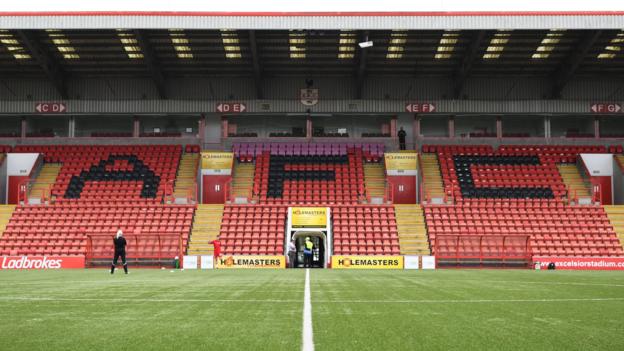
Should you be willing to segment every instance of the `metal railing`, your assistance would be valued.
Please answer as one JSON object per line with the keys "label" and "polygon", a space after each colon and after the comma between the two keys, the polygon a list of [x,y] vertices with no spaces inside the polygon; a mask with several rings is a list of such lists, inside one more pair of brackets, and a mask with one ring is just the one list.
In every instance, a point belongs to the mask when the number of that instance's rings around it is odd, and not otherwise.
{"label": "metal railing", "polygon": [[32,204],[30,200],[33,199],[38,199],[41,205],[54,203],[55,198],[52,194],[52,189],[55,183],[38,183],[41,184],[45,184],[45,187],[37,191],[33,191],[33,185],[37,183],[35,179],[26,179],[19,183],[18,188],[18,203],[25,205]]}
{"label": "metal railing", "polygon": [[529,269],[532,259],[532,255],[530,243],[530,235],[517,235],[495,234],[474,235],[452,234],[444,234],[435,236],[435,244],[432,248],[432,253],[436,258],[436,262],[442,263],[448,267],[476,267],[505,266],[509,264],[524,266]]}
{"label": "metal railing", "polygon": [[[144,262],[158,264],[166,263],[172,260],[176,257],[180,258],[184,256],[184,245],[183,234],[170,232],[169,233],[124,234],[127,242],[126,255],[128,263],[135,263]],[[87,266],[93,266],[96,260],[101,260],[112,259],[114,253],[113,240],[114,236],[110,234],[101,234],[87,234],[86,237],[85,257]]]}

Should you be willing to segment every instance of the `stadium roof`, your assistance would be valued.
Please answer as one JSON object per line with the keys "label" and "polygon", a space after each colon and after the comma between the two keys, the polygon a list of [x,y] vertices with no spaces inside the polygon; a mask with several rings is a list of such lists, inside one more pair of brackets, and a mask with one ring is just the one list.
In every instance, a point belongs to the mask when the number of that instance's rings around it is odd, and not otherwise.
{"label": "stadium roof", "polygon": [[[139,30],[125,29],[118,30],[0,30],[0,75],[7,77],[87,77],[101,76],[146,77],[151,76],[158,80],[168,76],[178,77],[199,76],[241,76],[326,75],[451,76],[550,76],[568,79],[572,76],[624,76],[624,30],[514,30],[450,31],[436,30],[426,31],[378,30],[364,31],[314,30],[301,31],[295,30]],[[366,40],[373,41],[373,47],[362,49],[357,44]]]}
{"label": "stadium roof", "polygon": [[230,0],[226,1],[166,0],[118,0],[96,1],[72,0],[23,0],[3,3],[0,7],[0,28],[11,29],[104,29],[127,28],[160,29],[176,28],[197,29],[315,29],[356,30],[403,29],[407,30],[442,29],[549,29],[553,28],[574,29],[624,29],[624,3],[620,0],[508,0],[502,1],[480,0],[440,0],[418,1],[392,0],[325,0],[303,1],[281,0]]}
{"label": "stadium roof", "polygon": [[[553,98],[572,77],[624,77],[624,2],[608,0],[585,1],[577,0],[560,1],[512,0],[495,3],[483,0],[466,1],[454,0],[406,3],[402,0],[346,2],[322,0],[312,2],[231,0],[227,2],[208,2],[151,0],[92,2],[73,0],[26,0],[2,5],[0,9],[0,76],[8,78],[42,78],[51,80],[64,98],[65,81],[70,78],[109,77],[152,77],[163,97],[166,78],[212,76],[253,77],[257,84],[263,77],[305,75],[354,76],[360,86],[365,76],[451,77],[454,82],[454,96],[458,97],[468,76],[500,77],[551,77],[554,83]],[[357,43],[371,40],[373,47],[361,49]]]}

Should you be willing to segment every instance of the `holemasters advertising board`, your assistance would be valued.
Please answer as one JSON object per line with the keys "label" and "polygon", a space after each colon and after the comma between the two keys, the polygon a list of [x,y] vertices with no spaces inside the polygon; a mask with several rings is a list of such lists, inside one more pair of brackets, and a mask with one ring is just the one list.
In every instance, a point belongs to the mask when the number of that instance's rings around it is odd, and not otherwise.
{"label": "holemasters advertising board", "polygon": [[335,269],[403,269],[404,265],[404,261],[403,256],[332,256],[332,268]]}
{"label": "holemasters advertising board", "polygon": [[292,228],[327,228],[327,219],[328,209],[325,207],[291,207],[292,214],[291,218],[292,222]]}
{"label": "holemasters advertising board", "polygon": [[402,152],[400,153],[385,153],[385,160],[386,170],[388,175],[416,175],[418,163],[418,156],[416,152]]}
{"label": "holemasters advertising board", "polygon": [[286,267],[286,260],[285,256],[269,256],[237,255],[231,255],[218,258],[217,263],[217,269],[224,269],[247,268],[261,268],[280,269]]}
{"label": "holemasters advertising board", "polygon": [[233,162],[234,157],[233,153],[229,152],[219,152],[205,151],[201,153],[202,161],[202,174],[210,174],[227,175],[231,173]]}

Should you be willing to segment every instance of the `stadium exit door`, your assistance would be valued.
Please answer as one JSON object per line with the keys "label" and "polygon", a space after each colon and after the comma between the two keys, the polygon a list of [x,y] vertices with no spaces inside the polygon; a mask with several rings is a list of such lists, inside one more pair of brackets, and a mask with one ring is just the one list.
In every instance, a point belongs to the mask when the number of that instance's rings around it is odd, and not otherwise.
{"label": "stadium exit door", "polygon": [[293,239],[295,240],[295,244],[297,248],[297,255],[295,267],[300,268],[304,268],[304,255],[303,253],[305,244],[305,240],[308,236],[314,244],[312,263],[312,268],[325,268],[327,263],[326,254],[327,250],[326,249],[327,242],[325,233],[318,231],[298,231],[293,234]]}

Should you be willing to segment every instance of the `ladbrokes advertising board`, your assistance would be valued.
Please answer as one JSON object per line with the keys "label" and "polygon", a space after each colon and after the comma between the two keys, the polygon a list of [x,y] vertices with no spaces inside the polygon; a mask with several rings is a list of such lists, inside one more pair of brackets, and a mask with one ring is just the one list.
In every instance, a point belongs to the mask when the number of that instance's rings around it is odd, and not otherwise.
{"label": "ladbrokes advertising board", "polygon": [[405,152],[401,153],[384,153],[386,169],[388,175],[416,175],[417,169],[417,162],[418,156],[416,152]]}
{"label": "ladbrokes advertising board", "polygon": [[0,259],[0,269],[5,270],[28,269],[56,269],[79,268],[85,268],[85,260],[84,256],[70,256],[66,257],[60,256],[2,256]]}
{"label": "ladbrokes advertising board", "polygon": [[404,261],[403,256],[332,256],[332,268],[335,269],[403,269],[404,265]]}
{"label": "ladbrokes advertising board", "polygon": [[230,152],[214,152],[206,151],[201,153],[202,161],[202,174],[209,174],[226,175],[231,174],[231,170],[232,168],[234,155]]}
{"label": "ladbrokes advertising board", "polygon": [[327,228],[327,214],[328,209],[325,207],[292,207],[291,210],[292,210],[291,223],[292,228]]}
{"label": "ladbrokes advertising board", "polygon": [[217,263],[217,269],[250,268],[265,268],[278,269],[286,267],[286,260],[285,256],[263,256],[229,255],[218,258]]}

